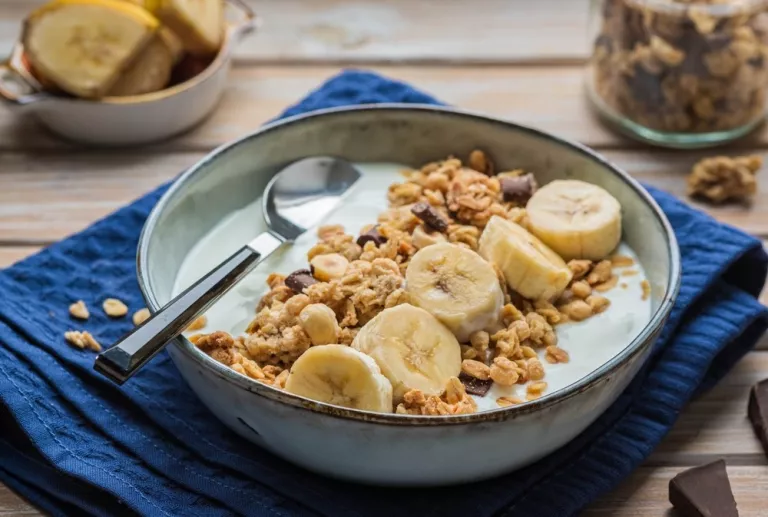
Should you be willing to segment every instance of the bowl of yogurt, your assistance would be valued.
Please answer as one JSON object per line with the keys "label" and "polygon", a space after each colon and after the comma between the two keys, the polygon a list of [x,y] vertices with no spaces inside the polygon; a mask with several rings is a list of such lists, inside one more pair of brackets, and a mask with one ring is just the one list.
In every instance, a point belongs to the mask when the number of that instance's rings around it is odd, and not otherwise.
{"label": "bowl of yogurt", "polygon": [[680,278],[680,260],[675,237],[662,211],[638,183],[593,152],[577,144],[515,124],[440,106],[379,105],[328,110],[280,121],[217,150],[182,175],[159,202],[148,219],[139,244],[138,281],[151,310],[159,308],[264,229],[260,200],[268,180],[284,165],[307,156],[332,155],[352,161],[363,175],[347,198],[316,230],[306,233],[282,253],[269,259],[207,311],[204,326],[186,333],[167,350],[196,396],[225,424],[245,438],[293,462],[326,475],[366,483],[393,485],[437,485],[480,480],[525,466],[572,440],[617,399],[647,358],[675,300]]}

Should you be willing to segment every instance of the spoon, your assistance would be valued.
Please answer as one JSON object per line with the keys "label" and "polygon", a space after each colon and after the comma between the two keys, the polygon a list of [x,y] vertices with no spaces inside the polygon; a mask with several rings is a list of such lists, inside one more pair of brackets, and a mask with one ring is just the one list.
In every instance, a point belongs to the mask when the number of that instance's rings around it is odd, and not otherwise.
{"label": "spoon", "polygon": [[268,229],[239,250],[190,287],[180,294],[113,346],[96,357],[94,369],[118,384],[122,384],[140,369],[170,341],[180,335],[189,324],[212,305],[259,264],[277,250],[292,243],[307,230],[321,222],[340,202],[349,189],[360,178],[360,173],[348,162],[334,157],[313,157],[294,162],[275,175],[265,189],[262,209]]}

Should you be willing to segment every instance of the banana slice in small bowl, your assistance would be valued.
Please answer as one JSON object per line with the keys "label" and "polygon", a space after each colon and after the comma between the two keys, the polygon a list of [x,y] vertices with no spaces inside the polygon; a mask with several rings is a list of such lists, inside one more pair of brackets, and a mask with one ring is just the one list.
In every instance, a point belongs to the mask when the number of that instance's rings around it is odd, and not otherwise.
{"label": "banana slice in small bowl", "polygon": [[[168,138],[189,129],[203,120],[214,108],[223,94],[234,49],[243,37],[255,30],[258,20],[249,6],[238,0],[224,0],[236,21],[226,22],[204,10],[197,14],[206,18],[195,25],[188,19],[195,5],[213,5],[214,14],[221,8],[219,0],[207,0],[191,3],[184,0],[164,2],[159,7],[155,3],[129,0],[55,0],[33,12],[25,24],[22,38],[16,43],[8,60],[0,65],[0,100],[21,117],[34,114],[41,123],[62,137],[87,144],[117,146],[145,144]],[[160,13],[172,20],[186,19],[187,25],[177,24],[177,28],[190,26],[197,29],[177,34],[157,19]],[[220,29],[211,29],[212,20]]]}

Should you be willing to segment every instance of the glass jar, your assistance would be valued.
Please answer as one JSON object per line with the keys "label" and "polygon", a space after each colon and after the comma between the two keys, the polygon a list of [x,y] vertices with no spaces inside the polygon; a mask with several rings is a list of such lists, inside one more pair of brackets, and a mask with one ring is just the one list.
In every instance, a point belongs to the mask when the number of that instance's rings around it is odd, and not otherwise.
{"label": "glass jar", "polygon": [[601,116],[623,133],[640,140],[669,147],[688,148],[705,147],[728,142],[748,133],[764,119],[768,80],[768,0],[592,0],[589,38],[593,49],[587,72],[587,93],[593,105]]}

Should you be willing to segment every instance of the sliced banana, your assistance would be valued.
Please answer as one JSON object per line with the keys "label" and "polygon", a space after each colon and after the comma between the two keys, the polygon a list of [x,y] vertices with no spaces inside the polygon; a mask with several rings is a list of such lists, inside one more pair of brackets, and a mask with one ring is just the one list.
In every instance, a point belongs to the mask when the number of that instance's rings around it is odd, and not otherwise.
{"label": "sliced banana", "polygon": [[301,355],[291,368],[285,386],[285,391],[317,401],[355,409],[388,413],[393,411],[392,385],[372,358],[346,345],[330,344],[312,347]]}
{"label": "sliced banana", "polygon": [[460,346],[454,335],[432,315],[423,309],[407,304],[402,304],[383,311],[361,328],[351,346],[372,357],[392,384],[395,403],[399,403],[406,392],[411,389],[418,389],[428,395],[437,395],[442,393],[449,378],[458,376],[461,368],[461,355]]}
{"label": "sliced banana", "polygon": [[223,0],[147,0],[144,5],[150,10],[179,37],[185,49],[192,54],[199,55],[209,55],[217,52],[221,44],[224,28],[224,9]]}
{"label": "sliced banana", "polygon": [[502,271],[510,288],[527,298],[535,300],[541,299],[551,301],[560,296],[572,278],[572,273],[563,259],[532,234],[517,224],[497,216],[493,216],[485,228],[479,240],[478,252]]}
{"label": "sliced banana", "polygon": [[426,310],[451,330],[460,342],[466,342],[473,332],[489,328],[497,322],[504,299],[498,278],[491,264],[472,250],[450,243],[438,243],[421,249],[412,258],[406,271],[406,289],[413,304]]}
{"label": "sliced banana", "polygon": [[33,68],[66,92],[83,98],[97,98],[106,94],[124,70],[128,68],[153,37],[159,26],[157,19],[137,5],[117,0],[58,0],[42,7],[33,12],[25,22],[22,39],[26,53]]}
{"label": "sliced banana", "polygon": [[157,32],[153,39],[134,61],[132,65],[124,72],[110,89],[108,93],[109,96],[123,96],[138,95],[161,90],[169,83],[173,66],[175,62],[175,56]]}
{"label": "sliced banana", "polygon": [[531,231],[565,260],[578,259],[601,260],[610,254],[619,244],[622,231],[621,208],[620,203],[604,189],[596,185],[577,180],[556,180],[539,189],[532,197],[526,206]]}

